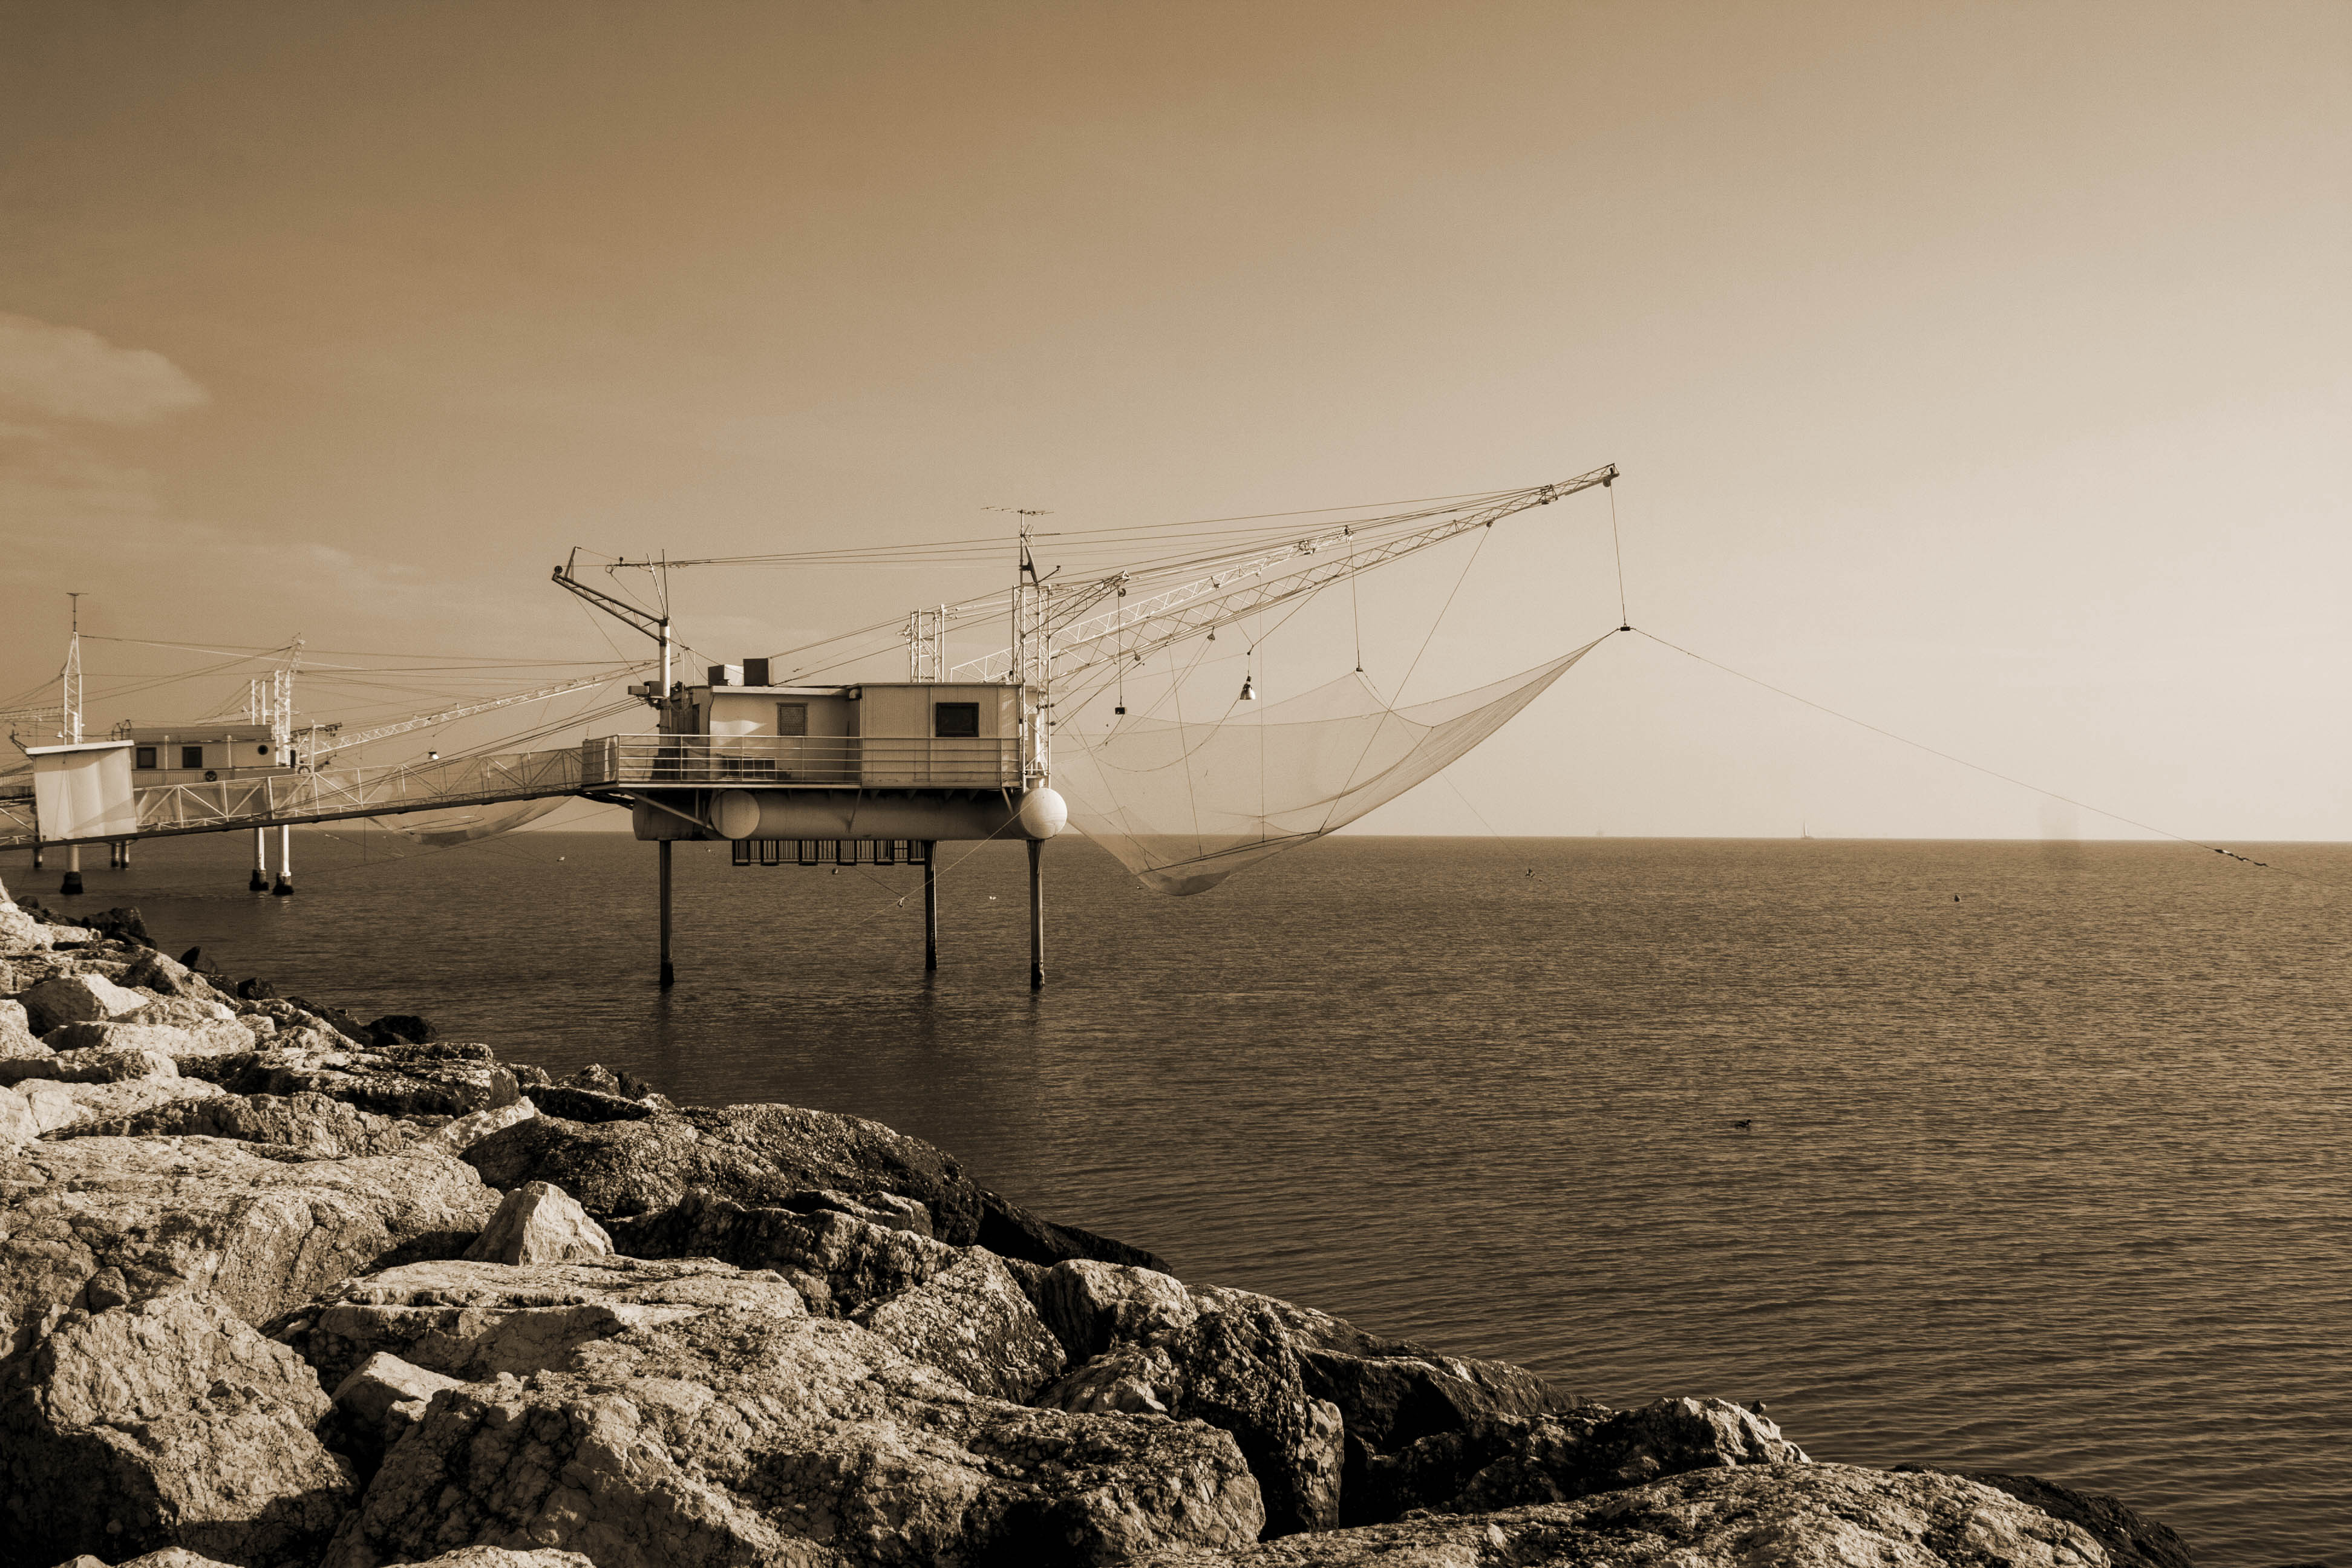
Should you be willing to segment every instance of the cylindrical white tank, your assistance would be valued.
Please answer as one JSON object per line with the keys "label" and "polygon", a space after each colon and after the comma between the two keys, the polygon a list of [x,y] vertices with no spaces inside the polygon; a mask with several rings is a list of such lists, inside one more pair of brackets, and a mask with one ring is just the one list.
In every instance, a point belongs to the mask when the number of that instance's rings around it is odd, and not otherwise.
{"label": "cylindrical white tank", "polygon": [[[1009,804],[1002,794],[965,799],[933,795],[883,796],[847,790],[724,790],[710,797],[708,818],[719,836],[730,839],[888,839],[937,840],[1053,837],[1067,824],[1067,806],[1057,792],[1043,787],[1014,796]],[[639,839],[701,837],[690,822],[640,802],[633,809],[633,826]]]}

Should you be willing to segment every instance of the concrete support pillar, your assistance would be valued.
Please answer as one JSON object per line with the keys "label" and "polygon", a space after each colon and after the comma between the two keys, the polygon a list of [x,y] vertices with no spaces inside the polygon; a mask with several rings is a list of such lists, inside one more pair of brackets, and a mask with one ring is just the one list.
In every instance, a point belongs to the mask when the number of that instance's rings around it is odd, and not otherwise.
{"label": "concrete support pillar", "polygon": [[672,841],[665,839],[658,842],[659,891],[659,961],[658,984],[663,990],[672,987],[676,980],[672,962]]}
{"label": "concrete support pillar", "polygon": [[79,862],[79,845],[68,846],[68,863],[59,890],[61,895],[75,895],[82,893],[84,889]]}
{"label": "concrete support pillar", "polygon": [[281,826],[279,829],[279,863],[278,875],[272,891],[275,896],[291,896],[294,890],[290,874],[290,826]]}
{"label": "concrete support pillar", "polygon": [[254,833],[254,864],[248,884],[249,891],[268,892],[270,886],[268,873],[267,854],[267,828],[255,828]]}
{"label": "concrete support pillar", "polygon": [[34,844],[32,866],[35,870],[44,869],[45,866],[45,847],[37,838]]}
{"label": "concrete support pillar", "polygon": [[1044,956],[1044,905],[1042,885],[1042,840],[1028,840],[1030,931],[1032,956],[1029,987],[1034,991],[1041,990],[1045,984]]}
{"label": "concrete support pillar", "polygon": [[936,881],[936,863],[937,841],[927,841],[924,846],[923,886],[926,942],[926,972],[935,972],[938,967],[938,909]]}

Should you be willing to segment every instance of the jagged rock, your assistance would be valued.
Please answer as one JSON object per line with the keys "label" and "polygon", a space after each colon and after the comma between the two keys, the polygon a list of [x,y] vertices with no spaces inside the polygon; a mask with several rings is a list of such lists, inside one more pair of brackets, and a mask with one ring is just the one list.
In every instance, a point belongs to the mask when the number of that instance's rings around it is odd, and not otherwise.
{"label": "jagged rock", "polygon": [[43,1134],[72,1130],[81,1122],[123,1117],[177,1100],[215,1097],[223,1092],[211,1083],[174,1076],[111,1082],[67,1083],[49,1079],[27,1079],[14,1089],[29,1108]]}
{"label": "jagged rock", "polygon": [[364,1025],[369,1038],[380,1045],[403,1043],[415,1044],[429,1043],[437,1037],[437,1031],[430,1022],[422,1016],[411,1015],[385,1015]]}
{"label": "jagged rock", "polygon": [[261,1157],[242,1145],[211,1138],[91,1138],[27,1143],[0,1165],[0,1352],[16,1352],[51,1328],[101,1268],[120,1269],[128,1299],[138,1300],[184,1289],[217,1292],[249,1321],[263,1322],[332,1283],[403,1249],[446,1256],[461,1248],[487,1220],[498,1202],[468,1167],[434,1151],[347,1160],[288,1163]]}
{"label": "jagged rock", "polygon": [[310,1562],[320,1551],[355,1489],[351,1478],[311,1433],[329,1405],[309,1369],[293,1352],[263,1338],[218,1298],[184,1294],[68,1318],[0,1379],[0,1465],[12,1558],[37,1563],[100,1548],[119,1553],[176,1545],[252,1568]]}
{"label": "jagged rock", "polygon": [[1119,1343],[1037,1393],[1036,1405],[1076,1411],[1159,1410],[1179,1418],[1199,1418],[1233,1434],[1264,1494],[1267,1530],[1272,1535],[1326,1529],[1338,1522],[1344,1465],[1343,1427],[1338,1408],[1308,1394],[1299,1356],[1286,1327],[1267,1309],[1239,1298],[1152,1335],[1148,1343]]}
{"label": "jagged rock", "polygon": [[62,1136],[159,1137],[202,1136],[266,1145],[316,1161],[391,1153],[439,1137],[410,1121],[363,1112],[346,1103],[316,1094],[240,1097],[223,1093],[211,1098],[183,1100],[121,1116],[84,1120],[61,1130]]}
{"label": "jagged rock", "polygon": [[[106,1083],[144,1079],[172,1079],[181,1077],[175,1060],[156,1036],[179,1033],[148,1026],[130,1026],[89,1047],[55,1052],[46,1058],[26,1057],[0,1059],[0,1082],[21,1082],[28,1079],[45,1079],[65,1083]],[[115,1029],[117,1026],[76,1025],[53,1031],[53,1039],[71,1036],[76,1030]]]}
{"label": "jagged rock", "polygon": [[69,916],[47,915],[51,922],[69,924],[96,938],[152,950],[153,943],[140,910],[134,907],[115,907],[101,911]]}
{"label": "jagged rock", "polygon": [[0,1083],[16,1082],[30,1078],[52,1076],[57,1058],[55,1052],[43,1043],[27,1036],[21,1038],[0,1036]]}
{"label": "jagged rock", "polygon": [[779,1207],[750,1207],[698,1189],[660,1215],[613,1222],[610,1228],[615,1249],[639,1258],[712,1258],[740,1268],[781,1269],[804,1292],[811,1311],[841,1317],[929,1280],[955,1264],[959,1250],[944,1243],[832,1211],[803,1213]]}
{"label": "jagged rock", "polygon": [[318,1092],[376,1113],[403,1116],[462,1116],[514,1103],[520,1095],[512,1072],[491,1058],[487,1047],[444,1045],[393,1047],[376,1050],[310,1048],[282,1039],[249,1055],[219,1058],[200,1069],[234,1093],[282,1095]]}
{"label": "jagged rock", "polygon": [[[178,1547],[169,1547],[142,1554],[120,1564],[118,1568],[234,1568],[213,1558]],[[84,1553],[76,1557],[58,1568],[108,1568],[102,1559]]]}
{"label": "jagged rock", "polygon": [[1801,1449],[1783,1438],[1777,1425],[1727,1402],[1683,1398],[1616,1414],[1596,1408],[1570,1415],[1492,1417],[1420,1439],[1393,1456],[1364,1455],[1348,1479],[1345,1517],[1349,1523],[1389,1521],[1417,1508],[1467,1514],[1557,1501],[1639,1486],[1660,1477],[1700,1469],[1808,1462]]}
{"label": "jagged rock", "polygon": [[1083,1362],[1103,1352],[1118,1340],[1141,1342],[1188,1325],[1199,1315],[1189,1291],[1175,1277],[1154,1270],[1088,1260],[1071,1260],[1055,1265],[1045,1275],[1039,1292],[1039,1310],[1074,1362]]}
{"label": "jagged rock", "polygon": [[1240,1547],[1255,1537],[1263,1517],[1255,1489],[1228,1436],[1195,1424],[1035,1411],[975,1396],[853,1324],[724,1306],[694,1317],[642,1328],[580,1348],[578,1370],[477,1384],[436,1395],[420,1425],[394,1450],[326,1558],[326,1568],[414,1561],[464,1543],[520,1542],[582,1552],[602,1568],[694,1568],[759,1562],[838,1565],[1050,1562],[1110,1564],[1169,1544]]}
{"label": "jagged rock", "polygon": [[930,1279],[857,1310],[854,1319],[913,1360],[935,1367],[975,1393],[1022,1404],[1063,1370],[1066,1359],[1060,1342],[1043,1321],[1020,1284],[999,1259],[983,1249],[971,1248]]}
{"label": "jagged rock", "polygon": [[545,1182],[532,1182],[508,1193],[495,1214],[464,1255],[466,1258],[519,1266],[609,1255],[614,1250],[610,1237],[562,1189]]}
{"label": "jagged rock", "polygon": [[352,1458],[362,1478],[373,1475],[384,1453],[420,1421],[433,1394],[445,1388],[462,1386],[462,1382],[415,1365],[386,1352],[373,1354],[337,1386],[333,1394],[334,1418],[331,1425],[340,1449]]}
{"label": "jagged rock", "polygon": [[420,1139],[455,1156],[459,1154],[488,1135],[541,1114],[532,1100],[526,1095],[510,1105],[490,1109],[451,1119]]}
{"label": "jagged rock", "polygon": [[493,1546],[472,1546],[444,1553],[413,1568],[597,1568],[597,1564],[581,1553],[551,1549],[524,1550]]}
{"label": "jagged rock", "polygon": [[1586,1407],[1584,1402],[1527,1370],[1509,1363],[1449,1356],[1402,1341],[1339,1344],[1312,1332],[1297,1334],[1310,1391],[1341,1408],[1351,1438],[1379,1451],[1396,1451],[1433,1434],[1461,1430],[1475,1423],[1500,1417],[1570,1413]]}
{"label": "jagged rock", "polygon": [[42,1131],[37,1116],[29,1104],[12,1089],[0,1089],[0,1150],[37,1138]]}
{"label": "jagged rock", "polygon": [[12,905],[0,906],[0,951],[27,951],[48,946],[46,924]]}
{"label": "jagged rock", "polygon": [[[175,961],[160,952],[149,952],[135,961],[122,977],[124,984],[152,993],[163,997],[184,998],[211,1004],[215,988],[184,961]],[[201,950],[191,950],[191,959]],[[225,1008],[221,1016],[229,1016]]]}
{"label": "jagged rock", "polygon": [[658,1108],[643,1102],[572,1085],[551,1084],[533,1088],[530,1092],[544,1114],[587,1124],[646,1120],[656,1114]]}
{"label": "jagged rock", "polygon": [[773,1272],[740,1270],[704,1259],[659,1262],[610,1258],[525,1267],[459,1260],[404,1265],[343,1284],[315,1311],[287,1330],[326,1384],[338,1384],[373,1354],[386,1352],[443,1375],[474,1381],[499,1375],[575,1369],[580,1346],[652,1324],[688,1318],[722,1307],[783,1317],[805,1316],[801,1294]]}
{"label": "jagged rock", "polygon": [[99,974],[85,973],[54,977],[37,984],[16,998],[25,1008],[32,1033],[44,1037],[64,1024],[105,1021],[144,1005],[153,998],[122,987]]}
{"label": "jagged rock", "polygon": [[2194,1568],[2185,1542],[2168,1527],[2141,1515],[2115,1497],[2077,1491],[2030,1475],[1996,1472],[1965,1472],[1966,1479],[2005,1492],[2091,1534],[2105,1549],[2115,1568]]}
{"label": "jagged rock", "polygon": [[644,1118],[589,1125],[548,1114],[479,1142],[466,1154],[491,1184],[508,1189],[535,1179],[552,1182],[572,1194],[602,1222],[666,1211],[698,1186],[748,1206],[778,1206],[796,1195],[822,1188],[857,1196],[887,1194],[924,1205],[937,1238],[958,1246],[978,1243],[1004,1257],[1049,1265],[1079,1255],[1159,1268],[1149,1253],[1072,1228],[1015,1224],[1017,1210],[969,1180],[955,1159],[929,1144],[866,1120],[782,1105],[757,1105],[672,1112],[656,1110]]}
{"label": "jagged rock", "polygon": [[41,1043],[29,1027],[28,1016],[23,1005],[12,999],[0,1000],[0,1057],[45,1052],[51,1048]]}
{"label": "jagged rock", "polygon": [[1698,1472],[1576,1501],[1476,1516],[1420,1516],[1396,1523],[1287,1537],[1240,1551],[1168,1551],[1146,1556],[1139,1568],[1490,1568],[1533,1564],[1561,1568],[1845,1568],[1865,1563],[1895,1568],[2106,1568],[2108,1559],[2091,1535],[2000,1491],[1950,1475],[1893,1474],[1839,1466],[1807,1465]]}

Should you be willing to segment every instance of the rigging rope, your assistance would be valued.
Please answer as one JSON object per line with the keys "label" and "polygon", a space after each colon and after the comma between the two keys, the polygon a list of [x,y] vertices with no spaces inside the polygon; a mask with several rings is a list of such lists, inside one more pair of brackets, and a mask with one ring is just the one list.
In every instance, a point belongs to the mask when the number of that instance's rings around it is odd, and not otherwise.
{"label": "rigging rope", "polygon": [[2261,861],[2227,848],[2186,836],[2026,781],[1854,717],[1639,628],[1632,628],[1640,636],[1690,658],[1852,725],[2029,792],[2039,794],[2168,840],[2210,851],[2234,860],[2321,886],[2342,887],[2348,884]]}

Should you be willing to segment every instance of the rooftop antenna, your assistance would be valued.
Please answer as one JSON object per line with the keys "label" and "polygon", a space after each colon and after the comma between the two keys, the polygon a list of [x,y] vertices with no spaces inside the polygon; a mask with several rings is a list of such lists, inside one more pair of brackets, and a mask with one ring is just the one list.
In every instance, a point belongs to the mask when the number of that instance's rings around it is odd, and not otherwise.
{"label": "rooftop antenna", "polygon": [[79,600],[81,593],[68,592],[71,607],[71,632],[63,679],[61,703],[66,729],[64,739],[70,744],[79,744],[83,738],[83,678],[79,636]]}

